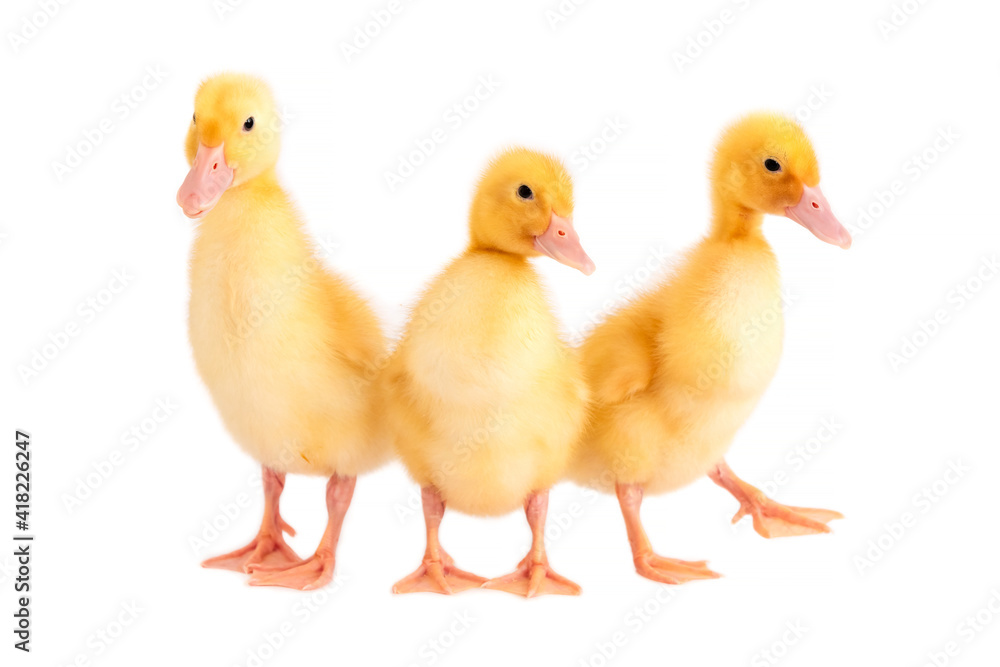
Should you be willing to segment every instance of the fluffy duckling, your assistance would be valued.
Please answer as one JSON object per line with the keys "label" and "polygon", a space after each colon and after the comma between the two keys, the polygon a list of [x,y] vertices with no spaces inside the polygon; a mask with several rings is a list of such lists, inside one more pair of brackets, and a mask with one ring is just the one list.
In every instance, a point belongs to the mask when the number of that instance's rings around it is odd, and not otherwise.
{"label": "fluffy duckling", "polygon": [[[572,222],[572,181],[560,161],[533,151],[515,148],[497,156],[480,180],[469,212],[470,240],[468,248],[432,281],[414,309],[406,331],[384,374],[387,418],[398,452],[412,477],[420,484],[428,540],[421,567],[394,585],[394,593],[425,591],[447,594],[481,586],[530,597],[542,594],[579,594],[579,587],[549,568],[543,541],[549,488],[563,475],[585,419],[587,390],[579,360],[559,337],[558,326],[529,257],[545,255],[589,275],[595,267],[581,246]],[[532,548],[513,573],[490,581],[456,568],[452,559],[442,548],[437,535],[446,505],[475,516],[497,516],[523,506],[532,532]]]}
{"label": "fluffy duckling", "polygon": [[[191,167],[176,197],[186,216],[200,220],[190,262],[191,292],[188,328],[196,365],[227,428],[239,445],[262,465],[265,509],[259,533],[245,548],[205,561],[202,566],[254,573],[250,584],[312,589],[330,582],[341,526],[352,497],[357,475],[375,468],[391,455],[391,447],[373,440],[373,408],[366,388],[386,345],[377,320],[362,298],[346,283],[326,270],[317,257],[292,203],[274,173],[280,146],[280,123],[270,90],[261,80],[247,75],[226,74],[207,79],[199,88],[186,141],[186,154]],[[295,534],[280,516],[279,503],[286,473],[327,476],[329,523],[316,554],[303,561],[286,545],[282,533]]]}
{"label": "fluffy duckling", "polygon": [[764,214],[781,215],[795,220],[823,241],[848,249],[852,239],[833,214],[818,185],[819,171],[813,148],[799,124],[778,115],[755,114],[736,122],[721,136],[711,169],[713,215],[709,235],[689,252],[669,279],[602,323],[583,345],[584,364],[596,404],[571,473],[577,482],[617,493],[638,574],[668,584],[718,576],[703,561],[691,562],[660,557],[653,552],[639,518],[642,494],[670,492],[706,475],[733,494],[741,504],[733,522],[750,513],[757,533],[767,537],[829,532],[827,523],[842,516],[834,511],[784,506],[766,497],[759,490],[739,479],[723,459],[738,429],[750,415],[776,371],[782,348],[783,322],[781,318],[778,263],[761,230]]}

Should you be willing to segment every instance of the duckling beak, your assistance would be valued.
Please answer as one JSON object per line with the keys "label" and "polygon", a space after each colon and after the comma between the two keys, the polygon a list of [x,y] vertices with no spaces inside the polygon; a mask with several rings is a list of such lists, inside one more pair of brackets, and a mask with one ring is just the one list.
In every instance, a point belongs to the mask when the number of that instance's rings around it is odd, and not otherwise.
{"label": "duckling beak", "polygon": [[589,276],[596,270],[595,264],[583,249],[578,235],[575,230],[571,218],[563,218],[553,212],[548,227],[544,233],[534,238],[534,246],[537,251],[554,259],[563,264],[576,269]]}
{"label": "duckling beak", "polygon": [[794,206],[786,207],[785,212],[786,216],[802,225],[821,240],[845,249],[851,248],[852,240],[850,234],[834,215],[825,197],[819,187],[803,186],[803,191],[800,201]]}
{"label": "duckling beak", "polygon": [[218,202],[225,191],[233,182],[234,172],[226,163],[223,143],[213,148],[200,143],[191,167],[177,194],[177,201],[186,216],[193,219],[199,219],[209,212]]}

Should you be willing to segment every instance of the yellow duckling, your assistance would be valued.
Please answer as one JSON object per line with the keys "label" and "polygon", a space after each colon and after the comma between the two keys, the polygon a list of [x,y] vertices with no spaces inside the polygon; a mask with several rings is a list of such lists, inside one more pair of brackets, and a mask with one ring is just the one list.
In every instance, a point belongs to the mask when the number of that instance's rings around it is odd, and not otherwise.
{"label": "yellow duckling", "polygon": [[[262,464],[266,511],[258,535],[245,548],[205,561],[202,566],[255,573],[250,583],[306,589],[321,587],[331,580],[340,528],[352,497],[357,475],[375,468],[391,455],[391,447],[373,440],[373,410],[366,387],[386,346],[377,320],[365,302],[343,280],[330,274],[317,258],[292,202],[279,184],[275,171],[280,145],[279,120],[271,92],[261,80],[247,75],[225,74],[208,79],[199,87],[185,149],[191,168],[176,197],[186,216],[200,220],[190,264],[191,289],[189,331],[196,365],[227,428],[240,446]],[[303,561],[286,545],[282,533],[295,534],[278,512],[286,472],[328,476],[327,497],[329,524],[315,555]]]}
{"label": "yellow duckling", "polygon": [[704,561],[691,562],[660,557],[653,552],[638,515],[643,494],[673,491],[705,475],[731,492],[741,503],[733,522],[750,513],[757,532],[766,537],[828,532],[827,521],[843,517],[835,511],[782,506],[736,476],[723,459],[737,431],[752,412],[776,371],[782,348],[783,324],[780,313],[779,275],[777,261],[761,230],[764,214],[788,216],[822,240],[846,249],[852,242],[846,229],[837,221],[820,189],[818,164],[811,144],[797,123],[777,115],[755,113],[735,123],[721,137],[711,169],[713,215],[709,235],[688,253],[671,278],[601,324],[583,346],[584,364],[596,404],[571,474],[577,482],[617,493],[638,573],[655,581],[672,584],[720,576],[708,569]]}
{"label": "yellow duckling", "polygon": [[[571,180],[560,161],[527,149],[512,149],[496,157],[479,182],[470,211],[470,245],[432,282],[414,309],[406,331],[383,376],[387,421],[398,451],[410,474],[421,486],[428,545],[420,568],[393,586],[396,593],[427,591],[448,594],[482,585],[530,597],[540,594],[579,594],[579,586],[557,574],[548,565],[543,536],[549,489],[564,473],[586,415],[587,390],[579,360],[559,337],[558,326],[529,257],[546,255],[589,275],[595,267],[581,246],[572,222],[573,205]],[[532,548],[513,574],[489,581],[459,569],[441,546],[437,535],[446,504],[464,513],[480,516],[502,515],[523,505],[532,533]]]}

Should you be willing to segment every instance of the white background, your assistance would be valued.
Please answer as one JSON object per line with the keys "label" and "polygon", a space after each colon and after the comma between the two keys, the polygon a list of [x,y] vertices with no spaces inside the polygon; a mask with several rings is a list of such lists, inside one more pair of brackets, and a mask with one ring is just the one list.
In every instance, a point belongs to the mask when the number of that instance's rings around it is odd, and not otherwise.
{"label": "white background", "polygon": [[[879,26],[893,15],[892,2],[719,1],[681,9],[677,3],[590,1],[553,27],[548,3],[407,2],[366,48],[348,61],[341,48],[388,2],[318,3],[247,0],[221,16],[212,2],[68,2],[35,33],[24,25],[40,11],[34,0],[10,0],[3,6],[0,291],[2,295],[2,540],[13,534],[13,429],[29,430],[33,439],[33,654],[13,651],[11,549],[2,545],[4,664],[175,664],[175,658],[206,665],[267,664],[544,665],[922,665],[955,642],[948,665],[983,666],[1000,654],[1000,613],[983,611],[978,632],[964,620],[992,604],[1000,612],[1000,542],[997,538],[997,278],[976,284],[977,273],[1000,248],[996,209],[997,3],[907,1],[908,17],[888,36]],[[551,495],[549,550],[555,569],[584,586],[582,597],[523,600],[501,592],[391,596],[391,584],[417,567],[424,544],[415,488],[397,463],[360,480],[337,557],[342,582],[321,594],[247,587],[243,575],[199,568],[200,559],[243,545],[257,529],[262,505],[255,464],[229,439],[194,368],[186,335],[187,259],[194,231],[173,200],[186,169],[181,147],[199,80],[225,68],[256,73],[269,80],[289,114],[279,171],[314,235],[337,245],[324,260],[356,281],[394,333],[422,284],[465,244],[470,189],[489,156],[506,144],[524,144],[562,155],[576,178],[576,226],[599,271],[590,278],[547,260],[538,262],[566,331],[576,332],[628,295],[627,280],[649,283],[658,252],[672,258],[704,233],[708,217],[706,166],[719,130],[743,112],[764,108],[799,114],[821,157],[823,190],[843,221],[857,233],[860,208],[872,208],[897,179],[899,193],[845,252],[818,241],[786,218],[765,221],[790,297],[783,362],[772,386],[732,447],[730,464],[757,485],[787,474],[774,495],[783,502],[842,510],[832,535],[768,541],[729,520],[737,502],[706,479],[672,495],[647,499],[643,515],[655,547],[666,556],[709,560],[726,578],[667,589],[635,575],[617,502],[563,483]],[[521,513],[490,521],[449,513],[442,542],[463,568],[488,576],[509,572],[525,552],[529,535]],[[322,479],[293,477],[282,500],[300,555],[311,554],[326,523]],[[383,176],[438,126],[448,138],[393,192]],[[500,86],[457,128],[443,117],[490,75]],[[132,451],[121,439],[165,398],[178,407]],[[61,180],[53,169],[105,119],[113,129]],[[32,378],[18,370],[72,322],[81,328]],[[122,463],[71,511],[65,501],[117,449]],[[204,550],[190,543],[241,496],[251,500]],[[939,309],[946,319],[902,366],[890,360]],[[92,319],[81,311],[124,269],[129,283]],[[109,646],[98,639],[131,603],[142,611]],[[691,38],[705,44],[690,64],[676,64]],[[980,290],[960,307],[954,290],[970,281]],[[958,136],[943,152],[933,148],[936,135],[949,129]],[[609,121],[624,127],[610,144],[597,141]],[[801,466],[788,457],[811,442],[816,453]],[[927,150],[934,163],[914,172],[913,157]],[[292,630],[272,652],[264,636]],[[951,462],[968,470],[943,483]],[[915,498],[937,482],[934,503]],[[142,90],[146,67],[163,72]],[[122,94],[136,107],[123,118]],[[592,141],[593,160],[577,152]]]}

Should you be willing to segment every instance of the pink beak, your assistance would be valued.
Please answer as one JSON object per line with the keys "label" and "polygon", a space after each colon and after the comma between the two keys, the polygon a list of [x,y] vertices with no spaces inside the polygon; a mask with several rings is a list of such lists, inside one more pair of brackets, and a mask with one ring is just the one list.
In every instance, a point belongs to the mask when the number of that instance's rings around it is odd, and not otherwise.
{"label": "pink beak", "polygon": [[852,240],[850,234],[834,215],[827,201],[819,187],[803,186],[803,191],[800,201],[794,206],[786,207],[785,215],[800,224],[811,232],[819,239],[845,249],[851,248]]}
{"label": "pink beak", "polygon": [[575,231],[571,218],[563,218],[552,212],[549,227],[544,233],[535,237],[534,242],[535,249],[563,264],[579,270],[586,275],[591,275],[596,269],[595,264],[583,249],[578,235]]}
{"label": "pink beak", "polygon": [[200,143],[197,152],[189,172],[178,191],[176,200],[188,218],[199,219],[209,212],[219,201],[226,189],[230,187],[234,178],[234,171],[226,165],[223,144],[211,148]]}

